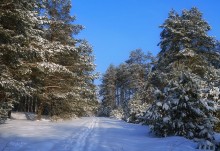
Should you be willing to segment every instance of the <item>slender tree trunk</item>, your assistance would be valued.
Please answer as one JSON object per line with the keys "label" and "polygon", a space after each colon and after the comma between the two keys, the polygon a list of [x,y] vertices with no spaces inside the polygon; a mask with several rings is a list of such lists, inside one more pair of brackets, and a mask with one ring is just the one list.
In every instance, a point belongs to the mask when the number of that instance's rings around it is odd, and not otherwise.
{"label": "slender tree trunk", "polygon": [[40,120],[41,120],[43,109],[43,103],[44,102],[40,101],[37,111],[37,119]]}

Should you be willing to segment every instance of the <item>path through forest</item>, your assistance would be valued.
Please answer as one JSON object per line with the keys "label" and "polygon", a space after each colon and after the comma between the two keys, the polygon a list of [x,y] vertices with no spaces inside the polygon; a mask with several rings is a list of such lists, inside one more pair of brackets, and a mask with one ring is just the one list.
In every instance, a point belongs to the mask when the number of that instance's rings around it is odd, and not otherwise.
{"label": "path through forest", "polygon": [[196,143],[181,137],[176,137],[158,138],[151,135],[147,126],[125,123],[125,122],[113,119],[96,117],[86,117],[83,118],[60,122],[40,121],[16,120],[10,120],[5,123],[7,124],[0,125],[0,151],[141,151],[145,150],[150,151],[186,151],[195,151]]}

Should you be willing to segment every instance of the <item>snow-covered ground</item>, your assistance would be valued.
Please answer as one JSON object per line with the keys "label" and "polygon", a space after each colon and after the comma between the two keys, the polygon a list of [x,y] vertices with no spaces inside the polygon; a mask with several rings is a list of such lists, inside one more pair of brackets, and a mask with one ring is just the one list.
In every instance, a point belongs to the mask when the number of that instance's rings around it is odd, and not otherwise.
{"label": "snow-covered ground", "polygon": [[92,117],[87,117],[83,118],[66,121],[59,122],[41,121],[35,121],[25,120],[25,117],[18,120],[9,120],[4,124],[0,125],[0,151],[195,151],[196,145],[193,141],[188,140],[182,137],[174,137],[160,138],[152,136],[149,132],[148,127],[134,124],[125,123],[125,122],[108,118]]}

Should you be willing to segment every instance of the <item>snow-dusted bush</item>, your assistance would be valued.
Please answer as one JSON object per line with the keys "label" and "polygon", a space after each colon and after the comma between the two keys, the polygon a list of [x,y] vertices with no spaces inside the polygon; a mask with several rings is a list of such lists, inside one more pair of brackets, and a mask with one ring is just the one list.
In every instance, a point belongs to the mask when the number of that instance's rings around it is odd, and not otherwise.
{"label": "snow-dusted bush", "polygon": [[155,93],[156,100],[149,108],[146,113],[145,118],[147,122],[151,127],[154,133],[160,136],[175,135],[179,135],[184,136],[188,138],[201,138],[212,141],[213,139],[213,125],[219,120],[212,115],[216,110],[216,104],[217,94],[219,94],[219,89],[214,87],[212,89],[206,82],[201,80],[198,76],[191,74],[182,73],[179,78],[171,80],[162,90],[157,90]]}
{"label": "snow-dusted bush", "polygon": [[144,102],[140,99],[138,95],[137,95],[129,101],[128,106],[128,110],[129,112],[127,113],[127,117],[124,117],[127,119],[124,119],[128,122],[134,123],[138,123],[142,122],[142,117],[143,117],[146,110],[149,105],[148,103]]}
{"label": "snow-dusted bush", "polygon": [[124,119],[124,113],[122,108],[117,108],[119,109],[115,109],[110,112],[110,116],[111,118],[120,119],[118,120]]}

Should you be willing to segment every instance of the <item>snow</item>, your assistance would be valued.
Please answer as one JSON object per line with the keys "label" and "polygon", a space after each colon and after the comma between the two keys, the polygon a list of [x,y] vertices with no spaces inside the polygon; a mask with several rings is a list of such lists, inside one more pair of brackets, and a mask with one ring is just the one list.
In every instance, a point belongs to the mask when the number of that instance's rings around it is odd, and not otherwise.
{"label": "snow", "polygon": [[157,102],[156,105],[158,106],[162,106],[162,103],[161,102]]}
{"label": "snow", "polygon": [[169,108],[169,107],[165,102],[163,105],[163,109],[168,110]]}
{"label": "snow", "polygon": [[47,69],[49,73],[50,72],[62,72],[69,73],[75,75],[65,67],[61,65],[55,63],[49,62],[40,62],[39,64],[38,62],[38,67],[42,69],[41,70]]}
{"label": "snow", "polygon": [[[29,150],[38,151],[141,151],[145,150],[154,151],[195,151],[197,145],[195,142],[186,139],[182,137],[172,137],[160,138],[153,136],[150,132],[148,127],[140,125],[134,124],[130,124],[119,120],[107,118],[99,117],[87,117],[65,121],[60,122],[42,121],[35,121],[25,120],[24,117],[19,120],[9,120],[4,124],[0,125],[0,150],[9,151],[31,151]],[[22,117],[19,114],[18,117]]]}

